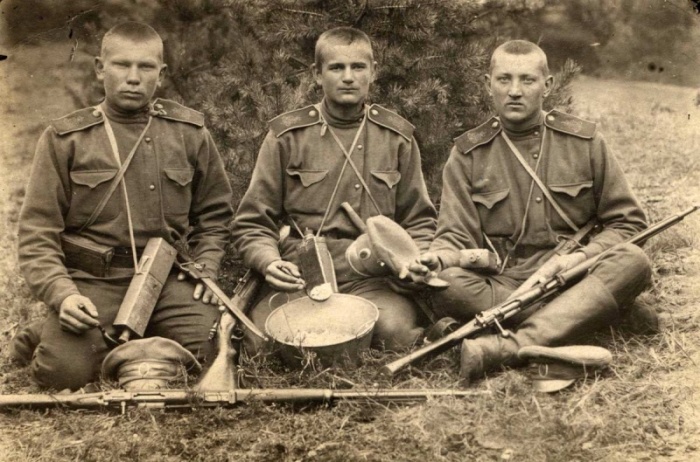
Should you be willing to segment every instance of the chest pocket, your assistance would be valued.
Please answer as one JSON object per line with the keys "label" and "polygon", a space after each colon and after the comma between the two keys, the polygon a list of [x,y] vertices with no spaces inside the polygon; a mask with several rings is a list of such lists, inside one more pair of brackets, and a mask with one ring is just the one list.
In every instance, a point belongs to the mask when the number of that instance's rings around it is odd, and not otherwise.
{"label": "chest pocket", "polygon": [[289,177],[286,189],[286,201],[285,208],[289,211],[294,211],[304,213],[323,213],[326,207],[332,191],[332,185],[327,180],[329,170],[313,170],[287,169],[286,172]]}
{"label": "chest pocket", "polygon": [[[71,188],[71,197],[70,208],[66,219],[68,224],[72,226],[81,226],[92,214],[107,191],[118,170],[114,169],[107,170],[86,170],[70,172]],[[117,189],[112,195],[97,218],[94,222],[103,222],[112,220],[120,214],[120,194]]]}
{"label": "chest pocket", "polygon": [[506,188],[494,191],[487,191],[473,192],[471,198],[477,209],[483,231],[490,236],[510,236],[514,231],[514,217],[506,200],[510,193],[510,189]]}
{"label": "chest pocket", "polygon": [[394,170],[382,171],[376,170],[371,171],[372,179],[369,186],[373,196],[379,206],[382,214],[390,217],[394,217],[396,206],[396,196],[397,186],[401,179],[401,172]]}
{"label": "chest pocket", "polygon": [[191,168],[165,168],[163,171],[163,181],[161,182],[162,190],[162,199],[164,215],[168,216],[179,215],[187,215],[191,207],[192,193],[192,182],[195,171]]}
{"label": "chest pocket", "polygon": [[[548,187],[553,193],[554,198],[565,213],[576,225],[581,226],[588,222],[591,218],[595,216],[596,210],[592,180],[586,180],[584,181],[577,181],[565,184],[549,184]],[[550,218],[552,220],[554,229],[570,229],[555,211]]]}

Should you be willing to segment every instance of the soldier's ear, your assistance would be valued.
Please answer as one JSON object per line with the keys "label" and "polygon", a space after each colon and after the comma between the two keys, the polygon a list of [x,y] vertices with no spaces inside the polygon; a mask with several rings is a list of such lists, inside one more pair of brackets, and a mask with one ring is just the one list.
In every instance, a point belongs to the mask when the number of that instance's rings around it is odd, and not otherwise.
{"label": "soldier's ear", "polygon": [[159,74],[157,85],[159,87],[161,86],[166,74],[167,70],[167,66],[166,64],[162,64],[160,69]]}
{"label": "soldier's ear", "polygon": [[553,88],[555,80],[554,76],[553,75],[549,75],[545,80],[545,89],[543,95],[546,98],[550,93]]}
{"label": "soldier's ear", "polygon": [[491,83],[491,76],[488,74],[484,74],[483,77],[483,82],[486,90],[490,97],[491,96],[492,96],[490,81]]}
{"label": "soldier's ear", "polygon": [[374,82],[376,79],[378,72],[378,65],[377,61],[372,61],[371,78],[371,83],[375,83]]}
{"label": "soldier's ear", "polygon": [[104,63],[101,57],[100,56],[96,56],[94,61],[94,65],[95,71],[97,78],[100,82],[104,80]]}
{"label": "soldier's ear", "polygon": [[322,69],[319,68],[316,63],[312,63],[314,64],[311,64],[311,69],[317,85],[320,87],[322,86],[322,82],[321,73]]}

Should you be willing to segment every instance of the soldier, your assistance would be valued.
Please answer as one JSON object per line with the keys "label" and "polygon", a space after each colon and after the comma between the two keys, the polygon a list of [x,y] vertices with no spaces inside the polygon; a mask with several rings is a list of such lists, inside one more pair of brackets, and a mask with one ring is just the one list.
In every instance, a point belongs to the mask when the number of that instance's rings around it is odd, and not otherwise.
{"label": "soldier", "polygon": [[[108,349],[97,327],[104,326],[109,331],[134,273],[135,262],[150,237],[162,237],[172,244],[186,238],[193,257],[212,276],[216,275],[229,236],[228,225],[232,217],[231,192],[223,163],[204,122],[203,114],[166,99],[151,100],[164,77],[163,42],[154,29],[142,23],[128,22],[116,26],[105,34],[100,56],[95,59],[96,75],[105,88],[105,101],[98,106],[83,109],[52,122],[39,140],[20,218],[19,237],[19,263],[32,293],[51,308],[43,326],[28,326],[16,336],[12,346],[17,359],[31,360],[32,375],[41,387],[76,389],[96,379]],[[162,336],[176,341],[202,361],[213,352],[207,335],[218,314],[218,299],[201,285],[194,286],[173,271],[167,278],[145,336]],[[70,258],[65,248],[69,239],[80,244],[82,258]],[[118,171],[133,150],[133,157],[120,183]],[[105,256],[113,252],[111,261]]]}
{"label": "soldier", "polygon": [[[263,274],[267,283],[260,300],[251,311],[251,319],[262,328],[271,310],[270,299],[276,291],[293,292],[304,289],[295,250],[306,228],[325,237],[333,262],[340,292],[361,296],[375,303],[380,311],[373,342],[393,350],[411,346],[422,334],[414,302],[390,289],[385,277],[367,277],[353,271],[345,257],[346,249],[361,233],[339,205],[347,201],[363,220],[380,214],[394,220],[405,229],[424,252],[435,230],[436,212],[428,196],[422,173],[419,148],[413,136],[414,127],[400,116],[378,105],[367,103],[369,88],[377,73],[370,38],[359,30],[343,27],[324,32],[317,41],[313,68],[317,83],[323,88],[324,97],[321,103],[280,115],[271,121],[270,130],[261,147],[250,185],[237,211],[233,232],[234,244],[245,264]],[[283,222],[291,226],[291,234],[278,249],[279,230]]]}
{"label": "soldier", "polygon": [[[448,289],[433,296],[434,305],[442,314],[466,322],[478,313],[508,298],[625,240],[646,227],[645,216],[631,190],[615,157],[593,123],[557,111],[543,112],[543,101],[552,89],[554,79],[549,73],[546,54],[533,43],[517,40],[500,45],[492,55],[489,75],[485,76],[486,87],[493,100],[497,116],[457,138],[443,173],[443,191],[437,232],[429,252],[421,257],[425,267],[442,270],[440,277],[452,283]],[[569,343],[614,319],[620,310],[640,293],[650,281],[650,264],[644,252],[635,245],[624,245],[602,258],[585,278],[545,306],[511,321],[512,336],[488,335],[463,341],[461,371],[464,378],[473,379],[501,365],[519,365],[518,349],[530,345],[559,345]],[[459,267],[461,249],[492,249],[500,258],[495,274]],[[591,220],[597,220],[603,230],[571,254],[559,255],[553,251],[559,240],[568,238]]]}

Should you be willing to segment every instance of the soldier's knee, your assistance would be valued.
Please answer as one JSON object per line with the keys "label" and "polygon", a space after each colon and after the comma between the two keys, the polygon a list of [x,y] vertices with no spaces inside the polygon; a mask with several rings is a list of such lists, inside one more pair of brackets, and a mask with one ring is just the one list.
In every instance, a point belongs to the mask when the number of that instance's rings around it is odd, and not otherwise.
{"label": "soldier's knee", "polygon": [[375,326],[372,342],[372,345],[377,348],[393,351],[400,351],[412,347],[416,342],[422,338],[424,329],[416,325],[415,322],[411,322],[395,318],[386,318],[384,319],[380,318]]}
{"label": "soldier's knee", "polygon": [[650,281],[652,272],[651,266],[651,262],[644,250],[640,247],[636,245],[627,243],[621,246],[620,251],[625,254],[625,258],[628,262],[630,269],[631,269],[646,281]]}
{"label": "soldier's knee", "polygon": [[99,369],[93,362],[79,361],[72,357],[68,357],[52,355],[40,344],[37,348],[35,356],[31,364],[31,371],[33,379],[39,387],[46,389],[64,390],[65,389],[76,390],[91,382],[96,381],[99,377]]}

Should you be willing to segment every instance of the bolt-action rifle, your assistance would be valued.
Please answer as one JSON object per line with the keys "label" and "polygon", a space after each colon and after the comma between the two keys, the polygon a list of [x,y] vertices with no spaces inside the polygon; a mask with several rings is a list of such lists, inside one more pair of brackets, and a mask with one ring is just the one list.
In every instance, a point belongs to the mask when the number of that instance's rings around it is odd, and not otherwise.
{"label": "bolt-action rifle", "polygon": [[105,409],[120,410],[123,414],[127,408],[186,409],[220,407],[233,407],[242,403],[256,402],[271,403],[309,403],[313,402],[330,404],[336,401],[356,401],[363,402],[396,403],[424,401],[431,398],[446,397],[460,398],[470,396],[490,394],[490,391],[474,391],[439,389],[369,389],[360,391],[352,390],[318,389],[293,389],[237,389],[226,391],[197,392],[192,390],[157,390],[131,391],[115,390],[97,393],[77,394],[34,394],[0,395],[0,410],[14,408],[31,408],[40,409],[56,407],[92,409]]}
{"label": "bolt-action rifle", "polygon": [[[477,314],[474,319],[447,335],[416,350],[411,353],[384,366],[381,370],[382,374],[392,376],[401,369],[419,360],[437,355],[453,347],[466,338],[473,337],[493,326],[497,328],[503,336],[507,336],[508,332],[503,329],[500,323],[505,320],[535,304],[548,299],[573,283],[584,277],[596,262],[605,255],[622,244],[618,244],[603,252],[567,270],[560,272],[545,282],[534,286],[516,298],[510,299],[496,306]],[[700,205],[696,205],[678,214],[661,221],[628,239],[625,243],[630,243],[640,245],[653,236],[675,225],[681,221],[688,215],[699,209]]]}

